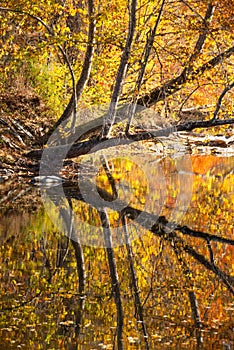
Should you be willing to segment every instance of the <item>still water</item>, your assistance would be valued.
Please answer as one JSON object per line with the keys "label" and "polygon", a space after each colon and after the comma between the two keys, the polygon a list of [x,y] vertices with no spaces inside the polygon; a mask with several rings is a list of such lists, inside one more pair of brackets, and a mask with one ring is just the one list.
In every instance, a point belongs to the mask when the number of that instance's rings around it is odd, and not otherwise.
{"label": "still water", "polygon": [[48,184],[38,187],[31,184],[29,179],[16,183],[12,181],[1,184],[0,239],[1,246],[0,265],[1,292],[0,333],[0,349],[179,349],[233,349],[234,311],[233,297],[234,281],[234,171],[234,156],[197,155],[176,157],[158,157],[150,155],[128,157],[122,154],[113,156],[93,158],[91,164],[87,164],[84,158],[82,170],[89,166],[90,171],[82,171],[81,178],[70,183]]}

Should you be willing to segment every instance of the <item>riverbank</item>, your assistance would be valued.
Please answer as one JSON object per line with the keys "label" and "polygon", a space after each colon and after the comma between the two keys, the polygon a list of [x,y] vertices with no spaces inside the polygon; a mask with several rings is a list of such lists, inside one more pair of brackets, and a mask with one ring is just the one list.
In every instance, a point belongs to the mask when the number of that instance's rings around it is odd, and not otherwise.
{"label": "riverbank", "polygon": [[27,90],[26,92],[14,90],[16,91],[6,92],[0,94],[0,141],[1,145],[0,154],[0,182],[3,182],[15,176],[21,175],[30,176],[35,172],[36,162],[25,157],[25,153],[29,150],[35,147],[41,147],[43,144],[43,135],[45,135],[53,124],[54,120],[48,117],[49,112],[41,98],[32,90]]}
{"label": "riverbank", "polygon": [[[0,114],[0,141],[1,145],[0,156],[0,182],[4,182],[15,177],[25,177],[30,178],[38,174],[39,170],[39,161],[26,156],[30,150],[41,148],[46,144],[46,135],[53,126],[55,121],[42,99],[31,89],[25,91],[13,91],[0,94],[0,101],[1,105]],[[172,139],[187,153],[196,153],[221,154],[226,153],[233,154],[234,134],[232,125],[223,129],[215,128],[215,135],[212,135],[213,129],[194,130],[197,132],[180,132]],[[188,121],[203,120],[207,118],[208,113],[194,110],[180,114],[180,124]],[[146,141],[140,141],[148,151],[155,152],[163,152],[166,150],[160,150],[160,144],[154,140],[148,140]],[[118,125],[115,129],[116,136],[123,134],[125,128]],[[69,165],[73,161],[69,161],[65,172],[65,176],[70,174]],[[133,132],[142,132],[142,128],[133,128]],[[95,136],[95,132],[92,131],[87,137],[91,137]],[[174,121],[169,121],[172,125]],[[166,143],[164,138],[164,145]]]}

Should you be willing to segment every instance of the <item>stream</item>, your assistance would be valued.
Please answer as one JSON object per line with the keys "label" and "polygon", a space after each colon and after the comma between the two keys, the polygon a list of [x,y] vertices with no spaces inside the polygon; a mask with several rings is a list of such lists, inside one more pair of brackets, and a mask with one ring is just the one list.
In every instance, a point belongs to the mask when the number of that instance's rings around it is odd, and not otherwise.
{"label": "stream", "polygon": [[120,151],[106,156],[95,155],[82,158],[78,180],[64,181],[60,177],[53,183],[44,177],[38,185],[28,177],[19,182],[10,180],[0,184],[1,197],[0,202],[0,277],[1,281],[0,304],[0,349],[106,349],[176,349],[232,349],[234,345],[233,333],[234,245],[234,157],[226,155],[204,154],[161,156],[150,152],[140,155],[136,152],[131,154]]}

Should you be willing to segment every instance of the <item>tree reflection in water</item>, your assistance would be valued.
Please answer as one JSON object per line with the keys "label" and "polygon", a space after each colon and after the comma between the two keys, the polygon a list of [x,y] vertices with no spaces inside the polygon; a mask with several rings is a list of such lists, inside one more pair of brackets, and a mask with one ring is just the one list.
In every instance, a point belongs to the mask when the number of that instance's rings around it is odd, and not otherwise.
{"label": "tree reflection in water", "polygon": [[[167,159],[162,166],[168,167],[168,177],[165,182],[164,206],[156,205],[156,212],[142,200],[143,193],[137,194],[144,183],[139,181],[138,189],[135,181],[143,174],[135,171],[133,179],[124,177],[125,191],[121,192],[121,176],[114,163],[102,156],[101,161],[102,167],[95,183],[90,180],[88,187],[105,200],[105,207],[95,206],[95,199],[91,204],[87,203],[87,197],[82,205],[84,191],[64,183],[63,188],[65,198],[56,198],[55,186],[46,190],[57,218],[66,235],[62,236],[57,228],[47,220],[43,209],[29,222],[30,216],[20,215],[27,220],[27,228],[12,226],[11,213],[9,208],[2,213],[1,279],[2,291],[1,344],[10,348],[20,345],[28,350],[33,343],[39,349],[52,347],[64,349],[118,348],[151,349],[160,348],[203,349],[233,347],[232,299],[234,278],[232,269],[233,249],[233,180],[232,159],[214,157],[213,166],[210,157],[201,159],[212,166],[197,173],[198,159],[193,162],[193,189],[190,206],[178,223],[170,218],[178,193],[172,191],[178,184],[178,179],[173,172],[172,165]],[[105,248],[84,245],[80,215],[91,224],[96,235],[102,235]],[[116,215],[113,208],[116,198],[125,203]],[[129,189],[133,190],[140,201],[128,201]],[[115,237],[119,234],[123,245],[114,245]],[[30,198],[31,189],[25,192]],[[145,187],[145,196],[150,191]],[[172,217],[177,217],[174,211]]]}

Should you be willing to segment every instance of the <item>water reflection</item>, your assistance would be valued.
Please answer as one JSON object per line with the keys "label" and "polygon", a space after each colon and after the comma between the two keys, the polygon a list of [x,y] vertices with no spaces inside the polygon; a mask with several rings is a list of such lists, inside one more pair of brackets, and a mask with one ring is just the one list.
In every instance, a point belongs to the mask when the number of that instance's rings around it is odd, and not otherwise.
{"label": "water reflection", "polygon": [[99,158],[94,161],[95,171],[79,183],[80,187],[65,183],[59,196],[56,186],[44,188],[47,207],[40,205],[36,211],[31,209],[38,204],[38,188],[25,184],[18,186],[14,184],[1,185],[2,194],[1,229],[1,330],[0,341],[2,348],[73,349],[113,349],[114,345],[119,349],[208,349],[233,347],[233,244],[233,201],[234,197],[233,164],[234,158],[216,157],[212,155],[173,159],[168,157],[148,162],[143,159],[129,162],[124,158]]}
{"label": "water reflection", "polygon": [[[122,226],[122,216],[131,216],[130,226],[135,222],[145,229],[150,229],[160,216],[166,216],[170,223],[174,222],[179,223],[184,216],[191,201],[194,175],[189,155],[182,158],[158,157],[146,154],[143,156],[133,155],[130,160],[123,155],[115,158],[102,156],[93,158],[93,173],[81,174],[75,186],[65,185],[61,183],[56,186],[49,186],[41,182],[42,195],[47,213],[62,232],[69,234],[70,227],[69,220],[74,221],[72,232],[74,240],[78,240],[83,244],[99,247],[106,247],[103,233],[102,224],[99,213],[107,210],[112,232],[112,247],[125,244],[125,234]],[[134,234],[130,240],[136,239],[142,233],[141,229],[133,230]],[[72,206],[72,219],[69,213]]]}

